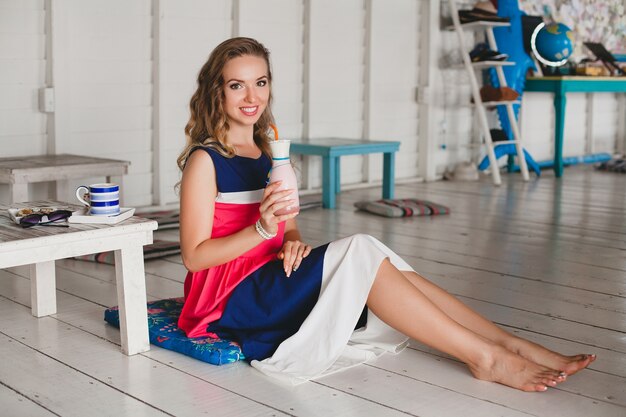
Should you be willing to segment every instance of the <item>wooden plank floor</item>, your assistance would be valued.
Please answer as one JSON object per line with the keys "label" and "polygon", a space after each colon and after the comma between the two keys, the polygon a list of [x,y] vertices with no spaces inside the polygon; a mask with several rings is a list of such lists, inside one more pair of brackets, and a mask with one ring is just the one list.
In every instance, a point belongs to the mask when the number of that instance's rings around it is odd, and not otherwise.
{"label": "wooden plank floor", "polygon": [[[38,320],[30,315],[28,267],[0,270],[0,414],[8,416],[121,416],[164,415],[187,416],[460,416],[626,416],[626,175],[594,172],[590,166],[569,167],[560,181],[545,171],[542,178],[524,184],[519,175],[505,175],[502,187],[494,187],[487,178],[477,183],[443,182],[397,185],[397,196],[427,199],[450,206],[452,215],[393,220],[353,211],[354,201],[379,197],[380,188],[345,191],[338,198],[338,210],[311,209],[300,214],[299,222],[305,238],[314,245],[354,233],[368,233],[382,240],[418,270],[485,315],[511,331],[565,353],[594,352],[599,356],[592,366],[544,393],[527,393],[473,379],[463,364],[416,342],[399,355],[386,355],[370,363],[293,388],[279,385],[243,363],[216,367],[155,347],[146,353],[127,358],[119,352],[119,331],[103,323],[104,308],[116,304],[113,267],[66,259],[57,263],[58,314]],[[180,296],[185,272],[178,256],[146,262],[148,296],[152,299]]]}

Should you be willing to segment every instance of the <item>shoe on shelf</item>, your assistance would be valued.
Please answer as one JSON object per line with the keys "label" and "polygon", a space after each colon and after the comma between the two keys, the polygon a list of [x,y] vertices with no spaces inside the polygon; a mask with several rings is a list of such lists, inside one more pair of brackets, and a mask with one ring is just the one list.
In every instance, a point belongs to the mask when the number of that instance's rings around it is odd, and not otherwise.
{"label": "shoe on shelf", "polygon": [[461,23],[468,23],[478,21],[507,22],[510,22],[510,18],[506,17],[501,17],[497,15],[497,10],[490,1],[478,1],[471,10],[459,10],[459,18]]}
{"label": "shoe on shelf", "polygon": [[495,142],[508,141],[509,139],[504,130],[500,129],[490,129],[490,133],[492,141]]}
{"label": "shoe on shelf", "polygon": [[480,92],[481,100],[484,102],[507,101],[511,101],[515,100],[519,97],[519,93],[512,89],[508,87],[498,87],[498,88],[488,85],[484,85],[486,86],[481,87]]}
{"label": "shoe on shelf", "polygon": [[495,61],[503,61],[508,59],[508,55],[500,52],[489,49],[486,43],[478,43],[474,48],[469,54],[472,62]]}
{"label": "shoe on shelf", "polygon": [[501,95],[501,101],[512,101],[517,100],[520,96],[520,94],[516,91],[509,87],[501,87],[499,88]]}
{"label": "shoe on shelf", "polygon": [[480,53],[478,56],[472,57],[472,62],[496,61],[505,61],[508,59],[508,55],[504,53],[499,53],[501,52],[491,50],[487,50]]}
{"label": "shoe on shelf", "polygon": [[479,21],[484,21],[506,23],[510,22],[510,17],[502,17],[481,11],[472,9],[473,10],[459,10],[459,19],[461,23],[469,23]]}
{"label": "shoe on shelf", "polygon": [[497,10],[493,3],[491,1],[485,0],[483,1],[479,1],[475,3],[473,8],[476,9],[480,10],[484,12],[490,13],[494,15],[497,15]]}

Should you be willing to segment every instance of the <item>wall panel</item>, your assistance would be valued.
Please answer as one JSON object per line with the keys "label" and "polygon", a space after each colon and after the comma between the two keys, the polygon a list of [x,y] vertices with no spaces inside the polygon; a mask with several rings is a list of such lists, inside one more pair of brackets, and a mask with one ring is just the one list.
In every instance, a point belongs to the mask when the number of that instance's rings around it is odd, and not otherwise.
{"label": "wall panel", "polygon": [[[396,178],[417,177],[419,115],[418,114],[417,89],[419,77],[420,53],[419,34],[420,2],[405,0],[395,2],[393,7],[388,7],[387,3],[381,0],[373,0],[372,5],[370,74],[371,84],[370,91],[369,138],[380,140],[395,140],[401,142],[400,153],[403,159],[398,158]],[[382,177],[382,164],[372,159],[370,164],[372,168],[372,179],[379,181]]]}
{"label": "wall panel", "polygon": [[189,118],[189,101],[197,86],[196,81],[199,70],[207,59],[212,49],[225,39],[230,38],[232,31],[232,2],[228,0],[217,0],[209,2],[201,0],[152,0],[159,3],[160,16],[158,37],[154,41],[159,49],[158,61],[154,65],[158,68],[158,78],[154,80],[158,97],[157,101],[159,118],[158,123],[158,140],[153,145],[160,161],[159,171],[154,173],[155,179],[154,186],[159,188],[154,203],[161,204],[175,203],[179,200],[174,187],[181,178],[175,161],[185,145],[184,128]]}
{"label": "wall panel", "polygon": [[[67,101],[59,101],[53,118],[63,121],[64,128],[55,132],[53,149],[57,152],[70,153],[130,160],[131,166],[122,191],[124,204],[132,206],[150,205],[152,201],[151,187],[130,187],[140,178],[151,175],[152,165],[144,163],[151,150],[151,143],[144,139],[151,136],[152,127],[151,112],[152,106],[151,47],[152,43],[151,24],[151,0],[132,1],[69,0],[53,4],[60,20],[52,21],[52,28],[62,25],[65,36],[62,44],[55,44],[52,48],[64,48],[62,55],[52,57],[63,62],[57,62],[52,70],[55,89],[58,97],[66,97]],[[58,197],[64,199],[73,199],[71,191],[86,180],[70,181],[70,195]],[[92,180],[102,181],[101,177]]]}
{"label": "wall panel", "polygon": [[[38,110],[38,90],[45,85],[46,78],[45,31],[45,9],[43,0],[28,0],[22,1],[15,0],[0,2],[0,157],[10,157],[45,154],[47,137],[47,117]],[[31,197],[38,198],[45,195],[48,187],[42,184],[31,188]],[[0,201],[6,201],[8,197],[8,186],[0,184]]]}
{"label": "wall panel", "polygon": [[303,53],[304,9],[303,0],[276,0],[261,2],[253,0],[240,0],[238,22],[239,31],[238,35],[251,37],[257,39],[269,49],[272,66],[273,84],[273,109],[280,135],[285,138],[299,136],[302,130]]}
{"label": "wall panel", "polygon": [[[364,0],[354,0],[338,2],[327,0],[311,0],[309,5],[310,15],[307,19],[309,23],[308,33],[309,49],[308,76],[309,94],[307,106],[308,118],[308,135],[313,138],[318,137],[362,138],[364,126],[363,119],[365,108],[365,53],[366,31],[366,4]],[[361,157],[341,158],[342,182],[347,183],[362,181],[363,162]],[[309,187],[318,187],[321,183],[321,158],[309,158],[306,181]]]}

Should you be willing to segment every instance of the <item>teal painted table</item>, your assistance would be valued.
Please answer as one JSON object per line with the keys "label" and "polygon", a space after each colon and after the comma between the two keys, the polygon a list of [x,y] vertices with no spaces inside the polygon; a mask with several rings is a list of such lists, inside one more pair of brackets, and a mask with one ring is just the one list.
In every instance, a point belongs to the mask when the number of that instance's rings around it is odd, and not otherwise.
{"label": "teal painted table", "polygon": [[525,91],[530,92],[554,92],[555,124],[554,138],[555,142],[554,161],[554,170],[556,177],[561,177],[563,172],[563,135],[565,118],[566,100],[566,94],[573,92],[580,93],[603,92],[626,92],[626,77],[602,77],[566,76],[562,77],[531,77],[526,80]]}
{"label": "teal painted table", "polygon": [[347,155],[361,155],[373,153],[383,153],[383,187],[382,196],[386,199],[393,199],[394,191],[395,163],[395,152],[399,150],[400,142],[392,141],[380,141],[358,140],[338,138],[321,138],[317,139],[291,139],[291,153],[296,154],[322,156],[322,204],[324,208],[334,209],[336,205],[336,194],[340,192],[340,157]]}

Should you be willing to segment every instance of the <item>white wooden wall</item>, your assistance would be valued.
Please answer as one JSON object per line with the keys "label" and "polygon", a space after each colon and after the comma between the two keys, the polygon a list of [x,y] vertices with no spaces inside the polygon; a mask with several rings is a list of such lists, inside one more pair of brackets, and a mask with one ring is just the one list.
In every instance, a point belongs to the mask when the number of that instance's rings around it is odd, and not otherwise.
{"label": "white wooden wall", "polygon": [[[65,74],[58,74],[66,79],[63,85],[55,89],[55,95],[64,94],[69,96],[68,108],[56,108],[56,114],[63,112],[69,120],[67,129],[56,131],[54,138],[56,152],[130,160],[129,174],[124,179],[124,203],[133,207],[151,202],[152,158],[152,117],[151,4],[151,0],[117,0],[95,1],[71,0],[53,0],[49,3],[65,16],[59,19],[67,34],[60,47],[65,49]],[[53,44],[52,61],[56,58]],[[94,177],[93,181],[103,180]]]}
{"label": "white wooden wall", "polygon": [[[153,40],[155,52],[153,66],[155,74],[154,87],[154,106],[155,140],[153,147],[157,153],[155,157],[153,204],[162,204],[179,201],[173,186],[179,181],[179,171],[175,161],[185,142],[184,127],[189,117],[189,101],[195,89],[198,72],[207,59],[211,50],[223,40],[232,36],[233,28],[233,18],[232,2],[228,0],[184,0],[180,1],[166,0],[154,0]],[[150,204],[149,200],[143,204]]]}
{"label": "white wooden wall", "polygon": [[[439,31],[439,0],[4,0],[0,0],[0,156],[17,156],[51,153],[72,153],[130,160],[131,164],[123,192],[126,206],[162,205],[178,201],[173,186],[180,179],[175,160],[184,143],[183,129],[188,117],[188,105],[199,69],[217,43],[232,36],[257,37],[271,50],[274,75],[274,110],[282,137],[321,137],[330,136],[402,141],[401,151],[397,157],[397,178],[436,178],[444,169],[471,157],[470,143],[476,136],[464,72],[449,69],[440,59],[456,48],[454,34]],[[622,119],[613,94],[569,98],[567,115],[593,110],[593,122],[567,116],[565,156],[585,153],[584,137],[594,137],[593,152],[615,149],[617,123]],[[538,94],[525,98],[522,132],[528,148],[538,160],[551,158],[553,117],[550,96]],[[382,177],[380,156],[342,158],[342,182],[346,184],[377,181]],[[304,188],[317,188],[321,183],[321,161],[314,157],[299,161]],[[37,90],[47,86],[55,88],[56,111],[52,114],[39,112]],[[31,198],[43,198],[50,187],[46,184],[31,187]],[[81,184],[103,180],[99,177],[70,183],[70,190]],[[6,200],[8,188],[0,185],[0,201]]]}
{"label": "white wooden wall", "polygon": [[[43,0],[26,0],[22,1],[0,1],[0,155],[10,157],[28,154],[45,154],[47,150],[47,116],[38,110],[38,88],[46,84],[46,44],[45,27],[46,15],[43,5]],[[8,186],[2,188],[4,200],[8,197]]]}
{"label": "white wooden wall", "polygon": [[[568,93],[567,99],[564,134],[563,153],[564,157],[577,156],[601,152],[612,153],[620,146],[617,142],[623,142],[624,138],[620,136],[624,133],[619,131],[619,122],[626,117],[623,107],[619,106],[617,94],[608,93],[576,94]],[[554,148],[554,127],[555,119],[553,103],[553,95],[548,93],[532,93],[524,95],[520,123],[524,144],[534,158],[539,161],[552,159]]]}

